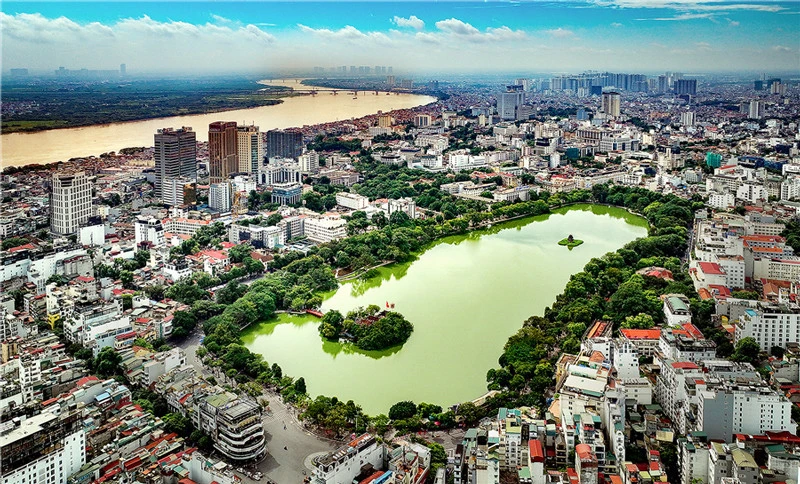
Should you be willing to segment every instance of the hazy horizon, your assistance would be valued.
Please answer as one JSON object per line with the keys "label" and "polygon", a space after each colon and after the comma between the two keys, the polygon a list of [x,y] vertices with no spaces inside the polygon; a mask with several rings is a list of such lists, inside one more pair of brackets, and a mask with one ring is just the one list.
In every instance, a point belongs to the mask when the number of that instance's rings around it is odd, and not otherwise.
{"label": "hazy horizon", "polygon": [[1,15],[3,71],[17,67],[45,73],[57,68],[107,70],[125,63],[130,74],[252,74],[311,73],[313,67],[392,65],[396,73],[423,74],[430,73],[574,73],[586,70],[649,73],[668,71],[729,74],[751,72],[800,72],[800,3],[791,1],[647,0],[573,0],[569,1],[420,3],[416,2],[344,3],[224,2],[3,2]]}

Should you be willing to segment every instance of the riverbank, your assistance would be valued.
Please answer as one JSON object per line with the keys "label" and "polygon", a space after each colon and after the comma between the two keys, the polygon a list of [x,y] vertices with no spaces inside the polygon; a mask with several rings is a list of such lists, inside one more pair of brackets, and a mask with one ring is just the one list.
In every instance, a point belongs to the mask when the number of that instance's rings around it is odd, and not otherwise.
{"label": "riverbank", "polygon": [[207,125],[218,120],[233,120],[243,124],[255,124],[263,132],[274,129],[298,128],[305,136],[313,137],[316,133],[335,128],[342,122],[347,122],[362,130],[374,124],[378,112],[391,113],[397,118],[412,118],[415,109],[435,101],[432,97],[404,94],[387,96],[359,96],[359,100],[347,95],[298,95],[282,97],[279,104],[207,114],[185,115],[73,128],[53,129],[35,132],[6,133],[2,135],[2,158],[4,167],[54,163],[75,158],[79,159],[119,150],[124,147],[153,146],[153,136],[157,129],[168,127],[194,127],[198,142],[205,142],[208,138]]}
{"label": "riverbank", "polygon": [[59,84],[50,84],[31,86],[18,86],[4,93],[4,103],[35,103],[39,109],[4,117],[1,130],[2,134],[38,132],[42,131],[94,126],[186,115],[207,114],[281,104],[282,98],[305,95],[277,86],[266,89],[251,81],[208,81],[200,83],[186,80],[182,81],[143,80],[112,86],[103,84],[91,85],[81,89],[66,89]]}

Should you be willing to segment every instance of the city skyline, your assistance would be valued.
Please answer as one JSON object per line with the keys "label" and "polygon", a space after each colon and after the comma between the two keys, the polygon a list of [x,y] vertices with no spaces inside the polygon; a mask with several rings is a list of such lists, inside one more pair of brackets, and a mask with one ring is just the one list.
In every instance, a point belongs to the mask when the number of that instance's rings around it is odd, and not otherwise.
{"label": "city skyline", "polygon": [[278,72],[344,65],[391,65],[406,72],[447,71],[572,71],[585,69],[648,72],[671,70],[707,72],[800,70],[799,4],[782,1],[648,0],[577,0],[544,2],[451,2],[428,4],[414,2],[348,3],[219,2],[124,3],[108,2],[4,2],[1,15],[4,67],[48,71],[63,65],[68,68],[109,69],[126,62],[129,74],[164,73]]}

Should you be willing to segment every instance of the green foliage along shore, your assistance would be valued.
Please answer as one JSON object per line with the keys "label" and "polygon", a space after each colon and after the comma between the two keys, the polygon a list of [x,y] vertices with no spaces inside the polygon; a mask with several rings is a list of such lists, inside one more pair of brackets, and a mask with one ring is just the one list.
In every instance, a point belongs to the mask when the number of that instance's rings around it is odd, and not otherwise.
{"label": "green foliage along shore", "polygon": [[[690,298],[694,322],[708,338],[718,342],[720,357],[733,350],[710,320],[714,305],[699,299],[693,287],[687,271],[682,268],[680,258],[685,255],[689,226],[693,219],[693,213],[704,206],[700,200],[688,200],[631,187],[600,185],[592,188],[592,199],[597,202],[628,208],[645,216],[650,224],[649,235],[631,242],[618,250],[590,260],[582,272],[573,275],[553,305],[545,310],[543,316],[531,316],[520,330],[509,338],[498,361],[501,367],[490,369],[487,374],[488,388],[501,392],[487,402],[490,407],[530,405],[543,407],[553,384],[555,363],[561,353],[577,353],[582,335],[595,320],[612,321],[616,328],[630,326],[648,326],[663,320],[659,296],[668,293],[682,293]],[[636,274],[636,270],[652,265],[664,266],[673,272],[674,282]]]}
{"label": "green foliage along shore", "polygon": [[323,318],[318,330],[324,338],[335,341],[342,337],[352,340],[357,347],[364,350],[382,350],[405,343],[413,331],[413,325],[404,318],[400,313],[392,311],[382,311],[378,305],[371,305],[366,308],[359,308],[349,312],[345,318],[340,312],[333,310],[328,312]]}

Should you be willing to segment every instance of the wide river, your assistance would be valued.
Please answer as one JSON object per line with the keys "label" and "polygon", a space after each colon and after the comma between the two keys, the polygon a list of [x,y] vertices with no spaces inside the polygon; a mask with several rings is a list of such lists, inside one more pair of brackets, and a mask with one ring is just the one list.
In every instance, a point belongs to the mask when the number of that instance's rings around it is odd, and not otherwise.
{"label": "wide river", "polygon": [[[450,405],[474,399],[486,392],[486,371],[498,365],[497,360],[508,337],[517,331],[528,317],[541,314],[563,289],[572,274],[579,272],[590,259],[615,250],[635,239],[646,235],[647,221],[621,209],[602,206],[579,205],[557,210],[551,214],[512,221],[486,230],[440,239],[410,263],[396,264],[379,269],[379,275],[368,280],[346,283],[327,297],[322,306],[323,311],[336,309],[344,313],[356,307],[389,302],[415,326],[415,332],[402,347],[380,352],[364,352],[347,345],[322,340],[317,331],[319,320],[309,316],[278,315],[275,319],[247,328],[243,339],[248,348],[263,355],[266,361],[279,364],[287,375],[305,378],[311,396],[322,394],[356,401],[369,414],[387,413],[392,404],[402,400]],[[570,234],[586,243],[570,251],[556,242]]]}
{"label": "wide river", "polygon": [[[136,121],[25,133],[4,134],[0,137],[2,146],[2,167],[65,161],[71,158],[95,155],[127,147],[152,146],[154,133],[158,128],[190,126],[197,132],[198,141],[207,141],[207,131],[209,123],[220,120],[236,121],[242,124],[256,124],[263,131],[346,120],[386,111],[410,108],[434,102],[435,98],[423,95],[374,93],[375,91],[359,92],[357,99],[346,91],[336,95],[321,93],[315,96],[302,96],[283,98],[282,104],[206,114],[179,116]],[[292,81],[263,82],[267,85],[284,85],[301,89],[309,88]]]}

